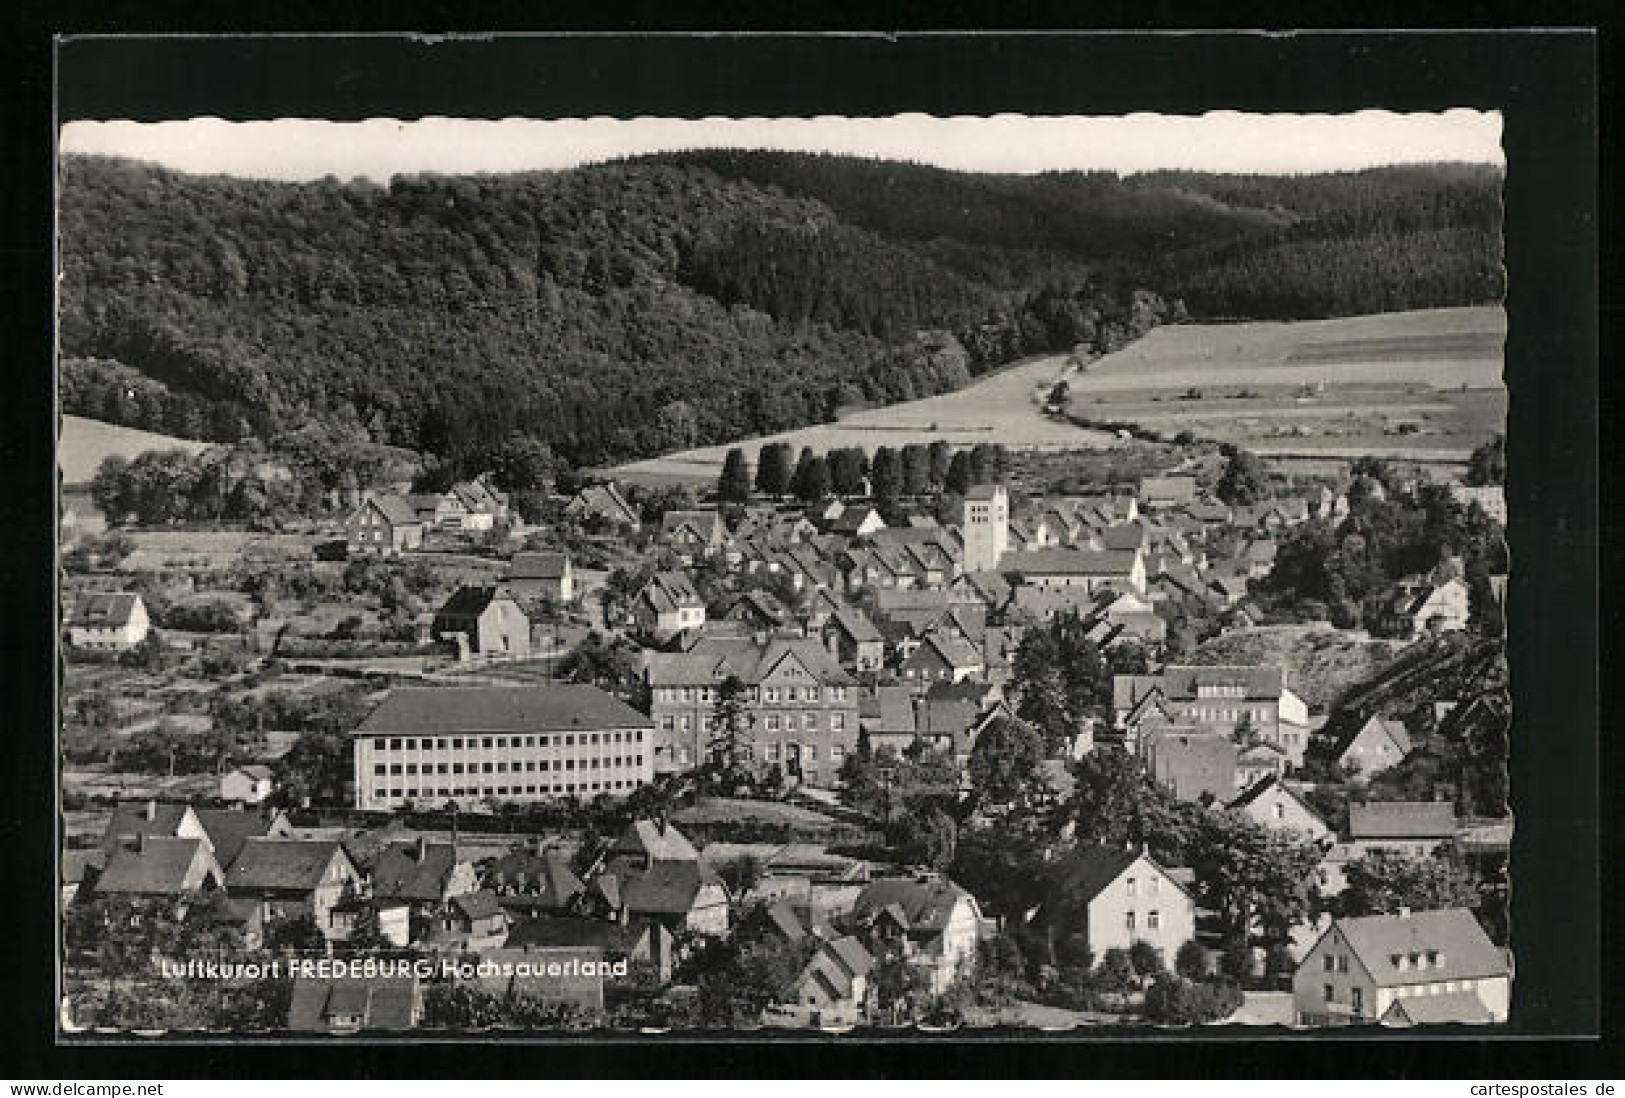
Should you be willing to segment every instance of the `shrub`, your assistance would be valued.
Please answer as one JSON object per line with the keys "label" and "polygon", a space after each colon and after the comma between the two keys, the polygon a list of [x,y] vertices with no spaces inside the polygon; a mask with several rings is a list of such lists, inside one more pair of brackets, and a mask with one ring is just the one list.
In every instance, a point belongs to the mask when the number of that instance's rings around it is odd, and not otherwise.
{"label": "shrub", "polygon": [[1141,940],[1133,943],[1129,951],[1129,959],[1136,974],[1142,977],[1156,976],[1165,972],[1165,966],[1160,949],[1148,942]]}
{"label": "shrub", "polygon": [[1238,984],[1228,981],[1212,984],[1194,982],[1178,976],[1164,975],[1156,980],[1146,993],[1144,1008],[1147,1019],[1160,1024],[1179,1025],[1199,1025],[1220,1020],[1234,1013],[1245,998]]}
{"label": "shrub", "polygon": [[1175,970],[1178,975],[1189,980],[1205,980],[1212,972],[1208,950],[1194,939],[1183,944],[1177,952],[1175,960]]}

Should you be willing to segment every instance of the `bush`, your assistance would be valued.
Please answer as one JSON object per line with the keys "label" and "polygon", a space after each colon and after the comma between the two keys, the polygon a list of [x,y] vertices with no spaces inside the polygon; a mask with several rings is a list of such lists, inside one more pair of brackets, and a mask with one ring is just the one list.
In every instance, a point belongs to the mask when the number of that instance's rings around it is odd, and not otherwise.
{"label": "bush", "polygon": [[1095,973],[1095,983],[1101,990],[1122,993],[1131,989],[1135,975],[1135,970],[1128,951],[1118,948],[1114,948],[1106,951]]}
{"label": "bush", "polygon": [[1183,944],[1177,952],[1175,960],[1175,973],[1189,980],[1204,980],[1210,976],[1212,969],[1208,950],[1194,939]]}
{"label": "bush", "polygon": [[1146,993],[1144,1008],[1146,1018],[1155,1023],[1171,1025],[1198,1025],[1217,1021],[1232,1015],[1240,1006],[1244,997],[1239,985],[1230,981],[1213,984],[1195,982],[1178,976],[1164,975],[1156,980]]}
{"label": "bush", "polygon": [[1141,977],[1158,976],[1165,972],[1165,966],[1160,949],[1148,942],[1142,940],[1133,942],[1129,952],[1129,958],[1135,973]]}

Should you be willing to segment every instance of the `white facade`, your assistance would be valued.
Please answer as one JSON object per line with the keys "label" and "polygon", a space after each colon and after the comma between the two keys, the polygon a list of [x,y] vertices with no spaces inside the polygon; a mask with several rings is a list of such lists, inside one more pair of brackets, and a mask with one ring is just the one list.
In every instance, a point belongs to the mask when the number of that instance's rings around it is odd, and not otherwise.
{"label": "white facade", "polygon": [[463,733],[431,736],[400,736],[378,733],[357,734],[353,745],[357,808],[390,810],[410,802],[437,805],[450,801],[473,806],[488,798],[506,801],[532,801],[575,795],[587,800],[601,793],[623,796],[653,780],[653,746],[649,729],[631,728],[564,733],[506,734]]}
{"label": "white facade", "polygon": [[1008,497],[1003,485],[994,485],[990,492],[972,492],[963,503],[962,532],[964,542],[963,565],[965,571],[995,571],[1008,548]]}

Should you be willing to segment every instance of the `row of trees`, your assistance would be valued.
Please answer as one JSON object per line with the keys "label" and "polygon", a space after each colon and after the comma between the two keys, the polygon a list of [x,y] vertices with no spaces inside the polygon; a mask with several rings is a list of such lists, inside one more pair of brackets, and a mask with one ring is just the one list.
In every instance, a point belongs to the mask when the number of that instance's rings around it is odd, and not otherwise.
{"label": "row of trees", "polygon": [[809,505],[832,496],[860,496],[871,494],[883,513],[896,507],[903,499],[945,493],[962,497],[972,484],[1001,479],[1009,470],[1010,455],[1002,444],[980,443],[968,448],[955,449],[942,439],[929,444],[911,443],[898,448],[880,446],[871,457],[863,447],[840,447],[820,454],[805,446],[792,463],[794,447],[781,441],[761,446],[754,469],[740,447],[728,450],[718,482],[718,496],[725,504],[749,503],[753,492],[776,498],[791,495]]}

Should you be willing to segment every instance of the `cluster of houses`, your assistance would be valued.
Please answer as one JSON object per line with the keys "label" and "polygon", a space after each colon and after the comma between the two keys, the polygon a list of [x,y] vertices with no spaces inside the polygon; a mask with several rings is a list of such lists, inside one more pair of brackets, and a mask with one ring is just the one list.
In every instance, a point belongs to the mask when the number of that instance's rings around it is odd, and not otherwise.
{"label": "cluster of houses", "polygon": [[[918,514],[895,526],[861,500],[806,507],[750,506],[731,525],[717,509],[668,510],[653,538],[675,564],[649,576],[611,625],[642,640],[647,713],[590,684],[397,687],[351,732],[354,807],[367,810],[629,796],[664,776],[700,768],[725,746],[744,767],[805,791],[831,790],[862,736],[873,748],[930,745],[964,768],[981,731],[1013,710],[1005,691],[1025,631],[1071,615],[1102,650],[1137,643],[1159,662],[1174,623],[1192,614],[1250,626],[1247,583],[1269,571],[1282,530],[1347,511],[1346,497],[1328,490],[1236,508],[1201,495],[1194,476],[1147,477],[1136,491],[1049,495],[1015,507],[1002,484],[972,487],[956,525]],[[308,915],[330,943],[370,926],[395,947],[479,958],[630,959],[669,981],[681,935],[729,935],[745,898],[731,894],[718,867],[747,853],[764,871],[751,890],[772,933],[812,949],[786,1013],[821,1024],[873,1018],[875,967],[900,958],[940,992],[967,968],[989,928],[973,895],[937,874],[897,875],[819,848],[694,846],[671,823],[641,819],[586,866],[560,848],[515,844],[496,854],[393,827],[335,837],[295,833],[286,816],[258,808],[270,794],[270,771],[246,765],[221,778],[221,798],[247,807],[210,810],[148,802],[117,807],[83,893],[183,900],[218,890],[251,943],[280,920]],[[1453,806],[1428,802],[1354,805],[1337,831],[1306,800],[1300,772],[1320,724],[1275,667],[1165,664],[1153,674],[1116,676],[1111,719],[1081,726],[1063,753],[1074,758],[1105,742],[1120,744],[1175,798],[1237,811],[1320,845],[1322,892],[1344,888],[1343,867],[1373,850],[1430,854],[1459,840]],[[1510,968],[1468,911],[1433,911],[1337,920],[1303,943],[1294,990],[1297,1019],[1308,1024],[1505,1020]],[[1094,954],[1144,941],[1171,956],[1195,935],[1196,909],[1189,872],[1161,867],[1143,850],[1083,848],[1056,861],[1054,897],[1026,915],[1036,934],[1086,940]],[[427,632],[464,656],[521,659],[532,653],[530,602],[572,603],[581,594],[567,553],[522,552],[501,581],[462,586],[434,614]],[[508,520],[508,499],[480,478],[435,495],[378,494],[362,499],[345,527],[351,554],[389,556],[420,549],[428,530],[480,532]],[[390,980],[359,1000],[341,982],[306,982],[295,994],[290,1024],[299,1029],[409,1028],[421,1018],[422,987]],[[1467,588],[1458,576],[1405,580],[1388,601],[1394,631],[1409,637],[1467,626]],[[66,619],[72,645],[117,650],[138,644],[150,628],[139,596],[115,592],[84,596]],[[1345,772],[1372,776],[1402,761],[1413,747],[1403,724],[1374,717],[1339,733],[1333,753]],[[587,486],[564,509],[571,517],[638,529],[641,514],[610,483]],[[551,981],[549,995],[589,1012],[603,1011],[603,980]],[[697,574],[729,576],[726,603],[708,602]],[[727,735],[715,723],[724,699],[742,715]]]}

